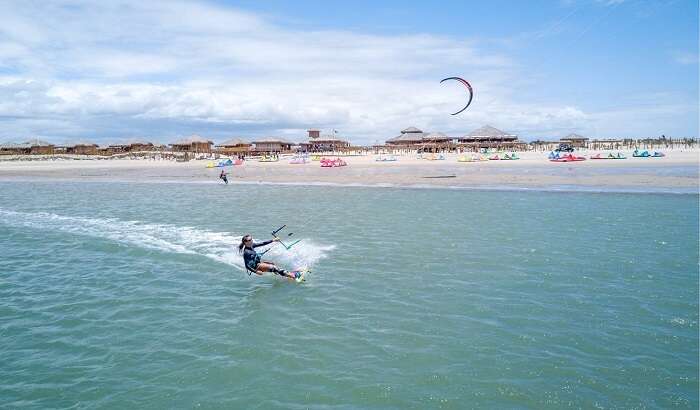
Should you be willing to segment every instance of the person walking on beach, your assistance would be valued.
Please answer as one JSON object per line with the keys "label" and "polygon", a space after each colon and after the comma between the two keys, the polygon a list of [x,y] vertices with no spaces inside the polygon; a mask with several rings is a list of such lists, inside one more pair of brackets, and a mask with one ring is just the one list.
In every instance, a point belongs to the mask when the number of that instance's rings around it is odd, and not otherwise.
{"label": "person walking on beach", "polygon": [[226,183],[224,184],[228,184],[228,182],[227,175],[224,169],[222,169],[220,174],[219,177],[221,179]]}
{"label": "person walking on beach", "polygon": [[244,264],[247,270],[261,276],[266,272],[270,272],[293,279],[297,279],[301,275],[300,272],[289,272],[283,269],[278,268],[273,262],[267,261],[262,261],[260,255],[258,255],[254,248],[268,245],[274,242],[279,242],[278,238],[258,243],[253,242],[253,237],[249,234],[242,237],[241,242],[238,247],[239,253],[243,254]]}

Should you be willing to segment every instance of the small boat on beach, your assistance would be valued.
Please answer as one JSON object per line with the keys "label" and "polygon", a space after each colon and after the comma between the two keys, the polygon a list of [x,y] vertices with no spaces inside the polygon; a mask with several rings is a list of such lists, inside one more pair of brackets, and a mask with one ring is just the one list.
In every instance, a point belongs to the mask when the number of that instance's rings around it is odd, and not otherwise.
{"label": "small boat on beach", "polygon": [[308,159],[308,157],[304,156],[295,156],[290,159],[289,164],[305,164],[309,162]]}
{"label": "small boat on beach", "polygon": [[[217,163],[212,162],[214,161],[210,161],[206,164],[206,168],[213,168],[217,167],[220,168],[228,166],[239,165],[241,164],[235,164],[229,157],[228,159],[222,160]],[[236,160],[239,161],[241,160]]]}
{"label": "small boat on beach", "polygon": [[457,161],[460,162],[473,162],[475,161],[473,157],[474,156],[470,156],[464,155],[462,156],[460,156]]}
{"label": "small boat on beach", "polygon": [[459,162],[480,162],[487,161],[490,159],[489,158],[483,155],[479,154],[473,154],[471,155],[464,155],[460,156],[457,160]]}
{"label": "small boat on beach", "polygon": [[347,163],[339,157],[335,159],[323,158],[320,159],[321,167],[327,168],[338,167],[347,166]]}
{"label": "small boat on beach", "polygon": [[572,154],[569,154],[555,158],[551,159],[550,157],[550,162],[573,162],[584,161],[587,159],[584,157],[576,156]]}
{"label": "small boat on beach", "polygon": [[264,155],[260,157],[259,162],[277,162],[279,161],[279,157],[277,155],[273,155],[267,156],[268,155]]}
{"label": "small boat on beach", "polygon": [[654,151],[651,155],[647,150],[641,151],[639,149],[635,149],[633,153],[633,157],[644,158],[659,158],[667,156],[663,153],[658,151]]}
{"label": "small boat on beach", "polygon": [[598,153],[590,157],[591,160],[601,160],[612,159],[626,159],[628,158],[621,154],[623,153],[618,152],[617,154],[610,153],[606,156],[601,155],[603,154]]}
{"label": "small boat on beach", "polygon": [[375,160],[375,161],[380,162],[390,162],[397,161],[397,157],[394,155],[386,155],[380,154]]}

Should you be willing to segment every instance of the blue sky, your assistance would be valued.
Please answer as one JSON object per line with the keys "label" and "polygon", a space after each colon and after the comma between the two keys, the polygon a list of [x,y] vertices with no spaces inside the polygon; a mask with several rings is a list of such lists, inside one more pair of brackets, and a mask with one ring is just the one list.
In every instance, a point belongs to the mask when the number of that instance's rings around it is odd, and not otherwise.
{"label": "blue sky", "polygon": [[[554,139],[573,132],[595,137],[698,136],[698,3],[694,1],[604,0],[445,2],[435,5],[426,2],[216,1],[86,2],[74,1],[0,2],[0,140],[21,140],[36,136],[56,142],[78,139],[110,142],[139,136],[164,143],[194,132],[218,141],[235,136],[251,137],[275,135],[302,141],[306,128],[336,129],[355,143],[383,141],[409,125],[458,136],[487,123],[527,139]],[[469,80],[476,90],[473,105],[459,116],[449,116],[463,105],[466,93],[455,84],[439,84],[441,78],[457,75]]]}

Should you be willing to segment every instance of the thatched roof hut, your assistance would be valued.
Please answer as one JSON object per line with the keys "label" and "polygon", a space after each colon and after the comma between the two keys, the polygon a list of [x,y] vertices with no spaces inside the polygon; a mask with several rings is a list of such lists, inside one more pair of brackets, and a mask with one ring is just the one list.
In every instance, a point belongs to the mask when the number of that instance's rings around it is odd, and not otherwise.
{"label": "thatched roof hut", "polygon": [[21,143],[9,142],[10,141],[0,144],[0,154],[13,155],[29,154],[32,148],[26,144]]}
{"label": "thatched roof hut", "polygon": [[191,136],[175,142],[171,144],[172,150],[174,151],[185,152],[206,153],[210,153],[213,142],[200,136],[195,134]]}
{"label": "thatched roof hut", "polygon": [[586,141],[590,139],[588,137],[584,137],[578,134],[572,133],[568,135],[567,136],[560,139],[562,141]]}
{"label": "thatched roof hut", "polygon": [[77,140],[55,146],[55,150],[64,152],[68,154],[85,155],[97,155],[98,148],[98,144],[90,141],[84,140]]}
{"label": "thatched roof hut", "polygon": [[334,135],[321,135],[317,138],[310,138],[308,142],[303,142],[299,143],[300,147],[305,151],[310,152],[315,152],[332,151],[345,150],[351,146],[350,142]]}
{"label": "thatched roof hut", "polygon": [[215,145],[217,147],[233,147],[246,146],[250,146],[253,144],[252,143],[248,141],[241,138],[233,138],[231,139],[230,139]]}
{"label": "thatched roof hut", "polygon": [[459,142],[465,142],[492,141],[496,142],[513,141],[517,140],[517,135],[513,134],[509,134],[503,131],[489,125],[485,125],[472,131],[461,138],[459,138]]}
{"label": "thatched roof hut", "polygon": [[46,141],[38,139],[39,138],[33,138],[23,143],[33,148],[35,147],[40,148],[48,147],[52,147],[55,145]]}
{"label": "thatched roof hut", "polygon": [[155,147],[153,143],[145,140],[136,138],[132,138],[124,142],[109,144],[107,148],[108,148],[115,153],[124,152],[151,151]]}
{"label": "thatched roof hut", "polygon": [[291,151],[291,147],[296,144],[283,138],[270,136],[257,139],[253,141],[254,147],[254,151],[259,152],[269,152],[278,153]]}
{"label": "thatched roof hut", "polygon": [[52,155],[54,152],[54,145],[46,141],[34,138],[29,140],[24,143],[25,145],[29,146],[30,150],[30,154],[45,155]]}
{"label": "thatched roof hut", "polygon": [[589,139],[589,138],[573,133],[572,133],[562,138],[561,137],[560,142],[564,143],[568,143],[574,147],[586,147],[588,143]]}
{"label": "thatched roof hut", "polygon": [[517,135],[508,133],[489,125],[485,125],[472,131],[457,140],[460,145],[474,149],[486,148],[509,149],[524,149],[527,147],[527,143],[519,140]]}
{"label": "thatched roof hut", "polygon": [[425,142],[448,142],[452,140],[452,138],[445,134],[441,132],[432,132],[422,137],[424,138],[421,139]]}
{"label": "thatched roof hut", "polygon": [[233,138],[220,143],[215,145],[218,151],[223,153],[232,154],[245,153],[251,151],[252,143],[248,141],[241,138]]}
{"label": "thatched roof hut", "polygon": [[423,137],[427,135],[427,133],[425,133],[421,130],[415,127],[411,126],[401,131],[399,136],[391,138],[385,141],[386,145],[412,145],[420,143],[423,141]]}

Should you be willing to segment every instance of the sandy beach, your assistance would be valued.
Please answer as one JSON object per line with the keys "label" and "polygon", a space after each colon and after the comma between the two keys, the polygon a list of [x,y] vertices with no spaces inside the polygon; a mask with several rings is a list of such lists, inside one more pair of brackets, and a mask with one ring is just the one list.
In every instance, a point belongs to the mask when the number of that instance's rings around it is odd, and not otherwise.
{"label": "sandy beach", "polygon": [[[597,189],[664,190],[697,191],[699,182],[698,174],[699,158],[698,151],[688,150],[667,151],[665,158],[633,158],[630,152],[623,152],[628,158],[624,160],[592,160],[570,163],[552,163],[543,152],[519,153],[521,159],[512,161],[458,162],[459,154],[445,154],[445,160],[431,160],[419,159],[416,154],[397,155],[396,162],[378,162],[373,154],[343,157],[349,166],[323,169],[316,160],[305,164],[289,164],[289,157],[284,156],[277,162],[260,162],[254,159],[245,161],[243,166],[227,167],[230,183],[275,183],[392,186],[507,188],[559,188],[572,187]],[[0,179],[115,181],[161,182],[204,182],[221,183],[218,179],[219,168],[206,168],[208,160],[195,160],[183,163],[159,160],[112,159],[103,160],[4,161],[0,161]],[[594,152],[579,152],[587,157]]]}

